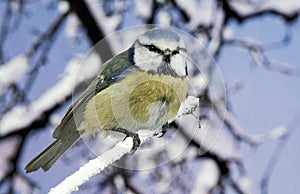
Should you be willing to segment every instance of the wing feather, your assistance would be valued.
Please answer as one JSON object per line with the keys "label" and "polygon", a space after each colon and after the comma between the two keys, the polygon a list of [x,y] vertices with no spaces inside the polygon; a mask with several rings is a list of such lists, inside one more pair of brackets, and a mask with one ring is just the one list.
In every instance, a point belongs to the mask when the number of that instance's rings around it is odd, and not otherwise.
{"label": "wing feather", "polygon": [[121,53],[105,63],[100,69],[99,74],[92,82],[86,90],[82,94],[74,104],[70,106],[66,114],[63,118],[61,122],[54,131],[52,137],[58,139],[68,139],[74,136],[72,135],[77,128],[82,122],[84,119],[84,114],[87,102],[99,92],[113,84],[122,77],[122,76],[129,68],[135,67],[131,59],[131,49],[128,50]]}

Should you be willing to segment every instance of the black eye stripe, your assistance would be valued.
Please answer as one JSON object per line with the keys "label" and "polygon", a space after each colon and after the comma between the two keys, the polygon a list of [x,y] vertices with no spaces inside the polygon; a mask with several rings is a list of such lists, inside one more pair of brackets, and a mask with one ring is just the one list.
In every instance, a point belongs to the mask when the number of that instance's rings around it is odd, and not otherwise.
{"label": "black eye stripe", "polygon": [[[149,51],[161,54],[164,54],[164,52],[160,49],[154,45],[152,44],[150,45],[144,45]],[[181,50],[185,50],[183,49],[178,47],[177,49],[172,51],[171,54],[172,56],[178,54],[179,54],[180,49]]]}
{"label": "black eye stripe", "polygon": [[[162,54],[163,56],[164,52],[164,51],[157,47],[153,44],[144,44],[139,41],[138,42],[139,44],[147,48],[149,51],[154,52],[160,54]],[[174,49],[171,53],[172,56],[175,55],[179,54],[181,50],[182,51],[186,52],[186,49],[185,48],[177,47],[175,51]]]}
{"label": "black eye stripe", "polygon": [[163,53],[163,51],[154,45],[152,44],[150,45],[144,45],[149,51],[154,52],[161,54]]}

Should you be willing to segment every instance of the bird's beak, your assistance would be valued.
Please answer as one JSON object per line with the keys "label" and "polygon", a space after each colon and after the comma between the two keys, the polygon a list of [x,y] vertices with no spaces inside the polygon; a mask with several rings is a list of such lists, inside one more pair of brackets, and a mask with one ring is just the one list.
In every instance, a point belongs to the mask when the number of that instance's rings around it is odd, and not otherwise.
{"label": "bird's beak", "polygon": [[167,63],[170,63],[170,60],[172,53],[169,49],[166,49],[164,52],[163,57],[163,61]]}

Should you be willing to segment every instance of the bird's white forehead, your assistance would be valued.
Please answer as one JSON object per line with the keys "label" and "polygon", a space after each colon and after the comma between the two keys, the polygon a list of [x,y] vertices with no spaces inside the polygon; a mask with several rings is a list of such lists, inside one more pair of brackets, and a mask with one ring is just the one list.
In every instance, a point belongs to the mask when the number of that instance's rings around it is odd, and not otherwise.
{"label": "bird's white forehead", "polygon": [[183,41],[178,34],[170,30],[158,28],[154,28],[154,29],[148,31],[140,36],[138,39],[141,44],[143,44],[147,45],[152,44],[161,48],[168,48],[172,50],[176,50],[178,48],[176,47],[185,48],[184,42]]}

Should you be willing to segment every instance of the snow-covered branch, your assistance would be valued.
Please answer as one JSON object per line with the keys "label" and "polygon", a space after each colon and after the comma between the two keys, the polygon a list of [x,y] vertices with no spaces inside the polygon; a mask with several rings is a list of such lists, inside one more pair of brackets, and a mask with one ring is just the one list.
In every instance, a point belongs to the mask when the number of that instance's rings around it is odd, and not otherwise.
{"label": "snow-covered branch", "polygon": [[[49,194],[66,194],[78,190],[78,187],[86,182],[91,178],[100,172],[114,162],[118,160],[123,156],[131,151],[133,144],[133,140],[131,137],[127,137],[125,140],[118,143],[112,148],[96,158],[91,160],[70,176],[68,177],[58,185],[50,190]],[[199,99],[191,96],[189,96],[182,104],[178,113],[177,118],[183,115],[192,114],[196,109],[199,105]],[[141,143],[141,145],[149,138],[153,136],[156,132],[154,131],[142,130],[138,132]]]}
{"label": "snow-covered branch", "polygon": [[228,39],[224,42],[231,45],[240,47],[248,50],[251,57],[255,63],[263,66],[268,69],[277,71],[285,74],[292,75],[298,73],[295,67],[289,64],[284,63],[275,61],[266,56],[265,51],[266,49],[264,45],[257,43],[252,40],[242,40],[232,39]]}
{"label": "snow-covered branch", "polygon": [[244,130],[242,128],[239,124],[235,117],[230,111],[226,111],[226,113],[224,117],[225,106],[221,103],[215,103],[214,105],[214,109],[219,117],[224,120],[225,125],[227,126],[229,130],[233,135],[235,137],[239,140],[244,142],[250,145],[251,146],[257,146],[261,144],[265,143],[270,140],[278,139],[285,135],[288,131],[282,126],[277,127],[269,131],[265,134],[250,135]]}
{"label": "snow-covered branch", "polygon": [[244,17],[245,17],[256,14],[262,12],[271,11],[284,15],[289,16],[293,16],[299,12],[300,10],[300,1],[296,0],[275,1],[274,0],[254,1],[252,0],[248,1],[235,0],[231,1],[228,2],[230,2],[230,6],[240,15]]}
{"label": "snow-covered branch", "polygon": [[28,59],[26,56],[20,55],[19,55],[0,67],[0,95],[10,86],[20,80],[25,75],[29,68]]}
{"label": "snow-covered branch", "polygon": [[[125,140],[120,142],[114,146],[114,147],[95,159],[91,160],[82,167],[77,171],[70,176],[68,177],[58,185],[50,190],[49,194],[66,194],[78,190],[78,187],[86,182],[91,178],[100,172],[111,164],[119,159],[124,155],[130,152],[133,145],[133,140],[131,137],[127,137]],[[139,135],[142,144],[151,136],[145,136]]]}
{"label": "snow-covered branch", "polygon": [[[28,126],[36,120],[40,118],[43,114],[54,107],[58,104],[63,103],[67,96],[72,95],[73,89],[80,85],[85,80],[93,78],[96,74],[100,63],[99,59],[95,53],[94,54],[87,56],[91,58],[85,59],[86,64],[83,66],[89,65],[89,68],[81,68],[81,62],[83,61],[83,57],[76,57],[70,60],[65,69],[60,80],[53,86],[37,99],[31,103],[27,106],[16,106],[5,114],[0,121],[0,136],[3,136],[14,131],[19,130]],[[80,74],[77,73],[80,71]]]}
{"label": "snow-covered branch", "polygon": [[[269,183],[272,175],[276,166],[280,159],[281,155],[282,155],[287,143],[291,137],[292,133],[298,129],[299,129],[299,119],[298,121],[299,115],[296,115],[286,130],[286,132],[278,137],[278,141],[276,146],[271,156],[268,161],[267,165],[264,172],[263,173],[262,178],[260,182],[260,189],[262,194],[268,194],[269,192]],[[276,136],[276,133],[274,133],[274,136]]]}

